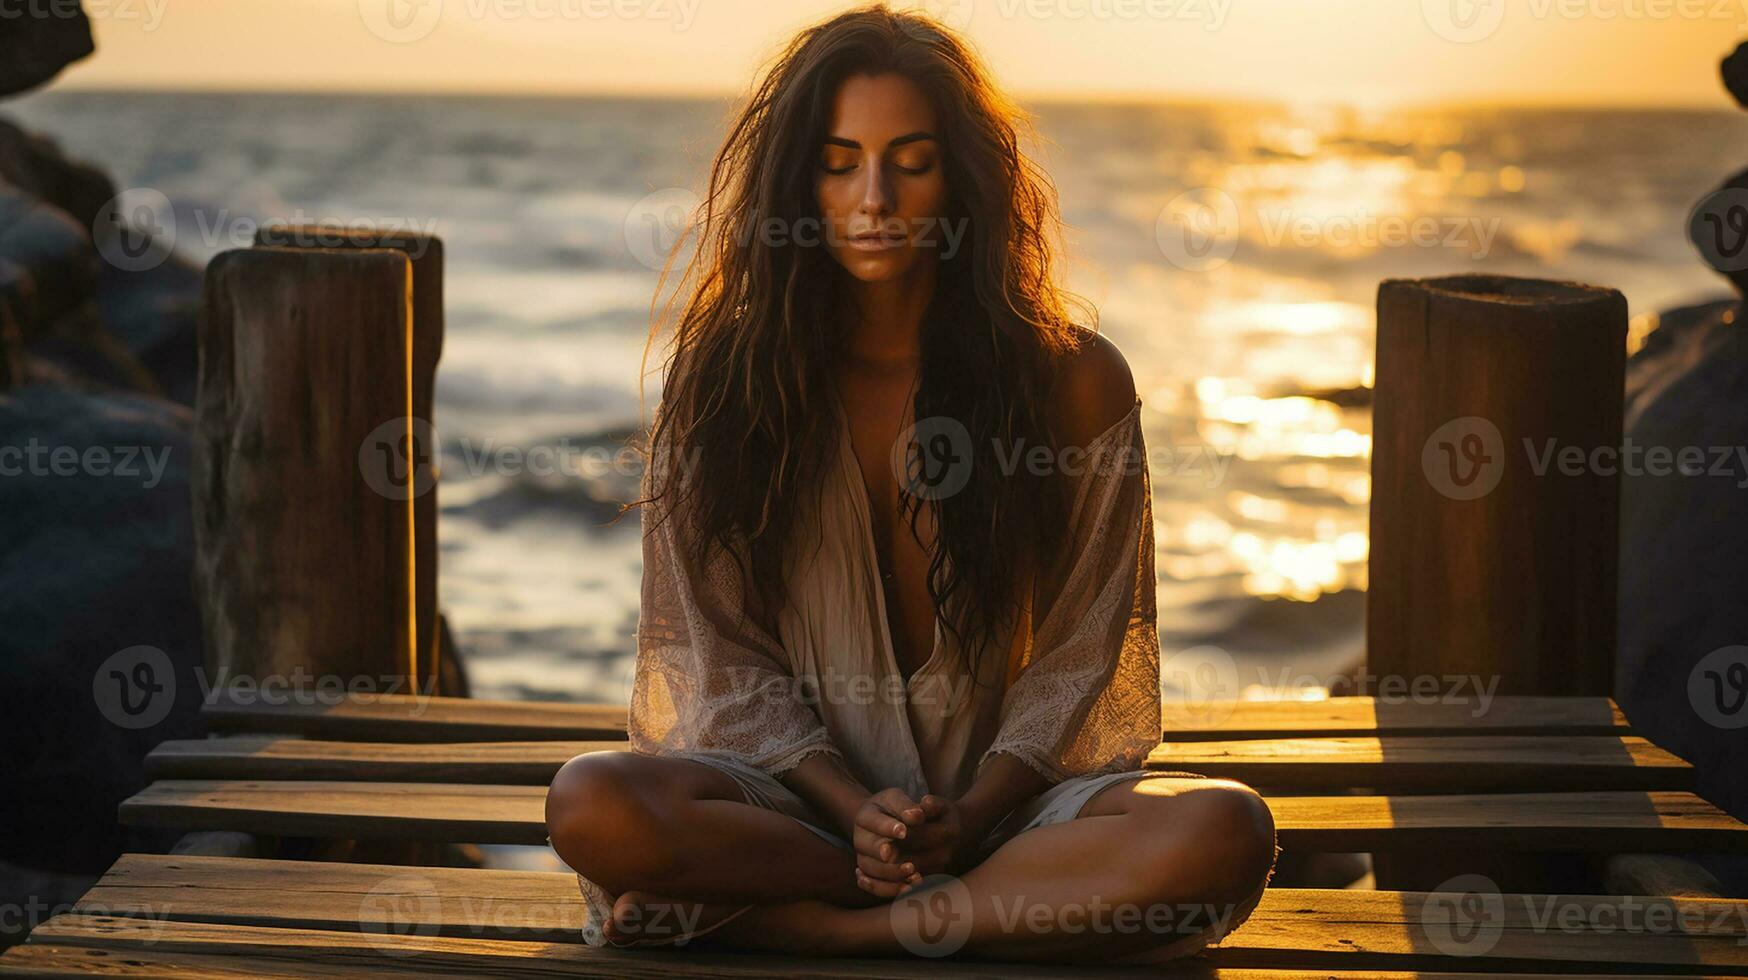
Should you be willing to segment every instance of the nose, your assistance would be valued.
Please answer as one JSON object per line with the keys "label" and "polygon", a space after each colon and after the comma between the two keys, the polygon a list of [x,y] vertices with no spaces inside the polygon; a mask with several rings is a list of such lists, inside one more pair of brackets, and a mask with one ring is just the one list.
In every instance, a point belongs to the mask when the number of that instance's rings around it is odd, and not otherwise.
{"label": "nose", "polygon": [[863,169],[865,176],[857,209],[861,214],[878,219],[883,218],[892,213],[895,207],[895,196],[883,164],[877,158]]}

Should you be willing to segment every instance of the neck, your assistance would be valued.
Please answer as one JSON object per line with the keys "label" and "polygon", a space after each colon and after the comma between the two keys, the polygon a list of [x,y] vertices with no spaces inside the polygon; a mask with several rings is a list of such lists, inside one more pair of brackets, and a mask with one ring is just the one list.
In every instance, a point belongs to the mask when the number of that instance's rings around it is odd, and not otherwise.
{"label": "neck", "polygon": [[850,319],[845,351],[850,360],[872,366],[904,367],[914,365],[920,357],[922,323],[934,291],[936,270],[930,262],[901,279],[881,282],[852,281],[848,291]]}

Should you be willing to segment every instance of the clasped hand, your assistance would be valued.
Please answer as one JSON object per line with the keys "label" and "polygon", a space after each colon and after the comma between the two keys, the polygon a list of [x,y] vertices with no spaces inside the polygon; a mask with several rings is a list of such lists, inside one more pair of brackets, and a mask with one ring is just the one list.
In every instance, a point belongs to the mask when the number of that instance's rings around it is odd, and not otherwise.
{"label": "clasped hand", "polygon": [[903,790],[892,788],[870,796],[856,812],[851,841],[857,857],[856,879],[860,888],[878,897],[892,898],[907,892],[931,874],[959,874],[973,864],[982,832],[971,826],[961,804],[933,793],[915,802]]}

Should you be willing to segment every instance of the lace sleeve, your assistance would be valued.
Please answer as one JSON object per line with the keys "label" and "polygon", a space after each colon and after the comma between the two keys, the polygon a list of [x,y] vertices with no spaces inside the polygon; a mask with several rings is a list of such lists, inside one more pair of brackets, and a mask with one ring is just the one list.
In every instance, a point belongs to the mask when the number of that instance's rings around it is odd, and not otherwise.
{"label": "lace sleeve", "polygon": [[[781,645],[744,611],[741,587],[744,569],[725,548],[715,547],[707,567],[697,569],[682,540],[679,513],[670,509],[666,519],[658,519],[653,505],[645,505],[642,551],[644,560],[635,670],[629,717],[629,736],[634,750],[652,754],[705,753],[730,755],[777,776],[816,752],[838,755],[816,711],[802,699]],[[666,454],[655,453],[644,483],[645,495],[665,464]]]}
{"label": "lace sleeve", "polygon": [[1070,523],[1070,545],[1058,577],[1063,583],[1042,613],[1003,701],[999,731],[983,761],[996,753],[1010,753],[1053,782],[1088,773],[1137,770],[1161,739],[1160,658],[1156,606],[1151,488],[1138,400],[1128,415],[1090,443],[1080,464]]}

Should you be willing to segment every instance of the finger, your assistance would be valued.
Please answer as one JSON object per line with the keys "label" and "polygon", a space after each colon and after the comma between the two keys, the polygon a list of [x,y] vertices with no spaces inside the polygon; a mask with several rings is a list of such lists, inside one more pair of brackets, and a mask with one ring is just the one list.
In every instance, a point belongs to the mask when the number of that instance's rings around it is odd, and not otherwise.
{"label": "finger", "polygon": [[890,814],[903,820],[906,824],[915,825],[922,823],[927,818],[923,808],[900,789],[892,788],[883,791],[874,797],[875,801]]}
{"label": "finger", "polygon": [[857,827],[887,838],[904,838],[908,832],[906,824],[891,813],[886,812],[877,805],[866,805],[857,813],[856,822]]}
{"label": "finger", "polygon": [[927,794],[919,802],[920,807],[924,810],[926,817],[930,820],[937,819],[945,814],[951,805],[947,799],[933,794]]}
{"label": "finger", "polygon": [[933,849],[948,844],[954,835],[953,829],[941,824],[932,822],[910,829],[900,846],[903,851],[920,851]]}
{"label": "finger", "polygon": [[917,875],[917,868],[907,861],[901,864],[878,861],[863,855],[858,855],[857,868],[868,877],[898,883],[902,883]]}
{"label": "finger", "polygon": [[951,861],[952,853],[950,848],[941,847],[913,852],[901,852],[900,859],[893,863],[901,866],[908,865],[914,867],[922,876],[945,872]]}
{"label": "finger", "polygon": [[858,827],[853,835],[852,844],[856,852],[884,862],[896,862],[898,858],[898,848],[895,842],[890,839]]}
{"label": "finger", "polygon": [[901,890],[910,886],[894,882],[886,882],[871,878],[857,870],[857,884],[862,890],[883,898],[893,898],[900,894]]}

